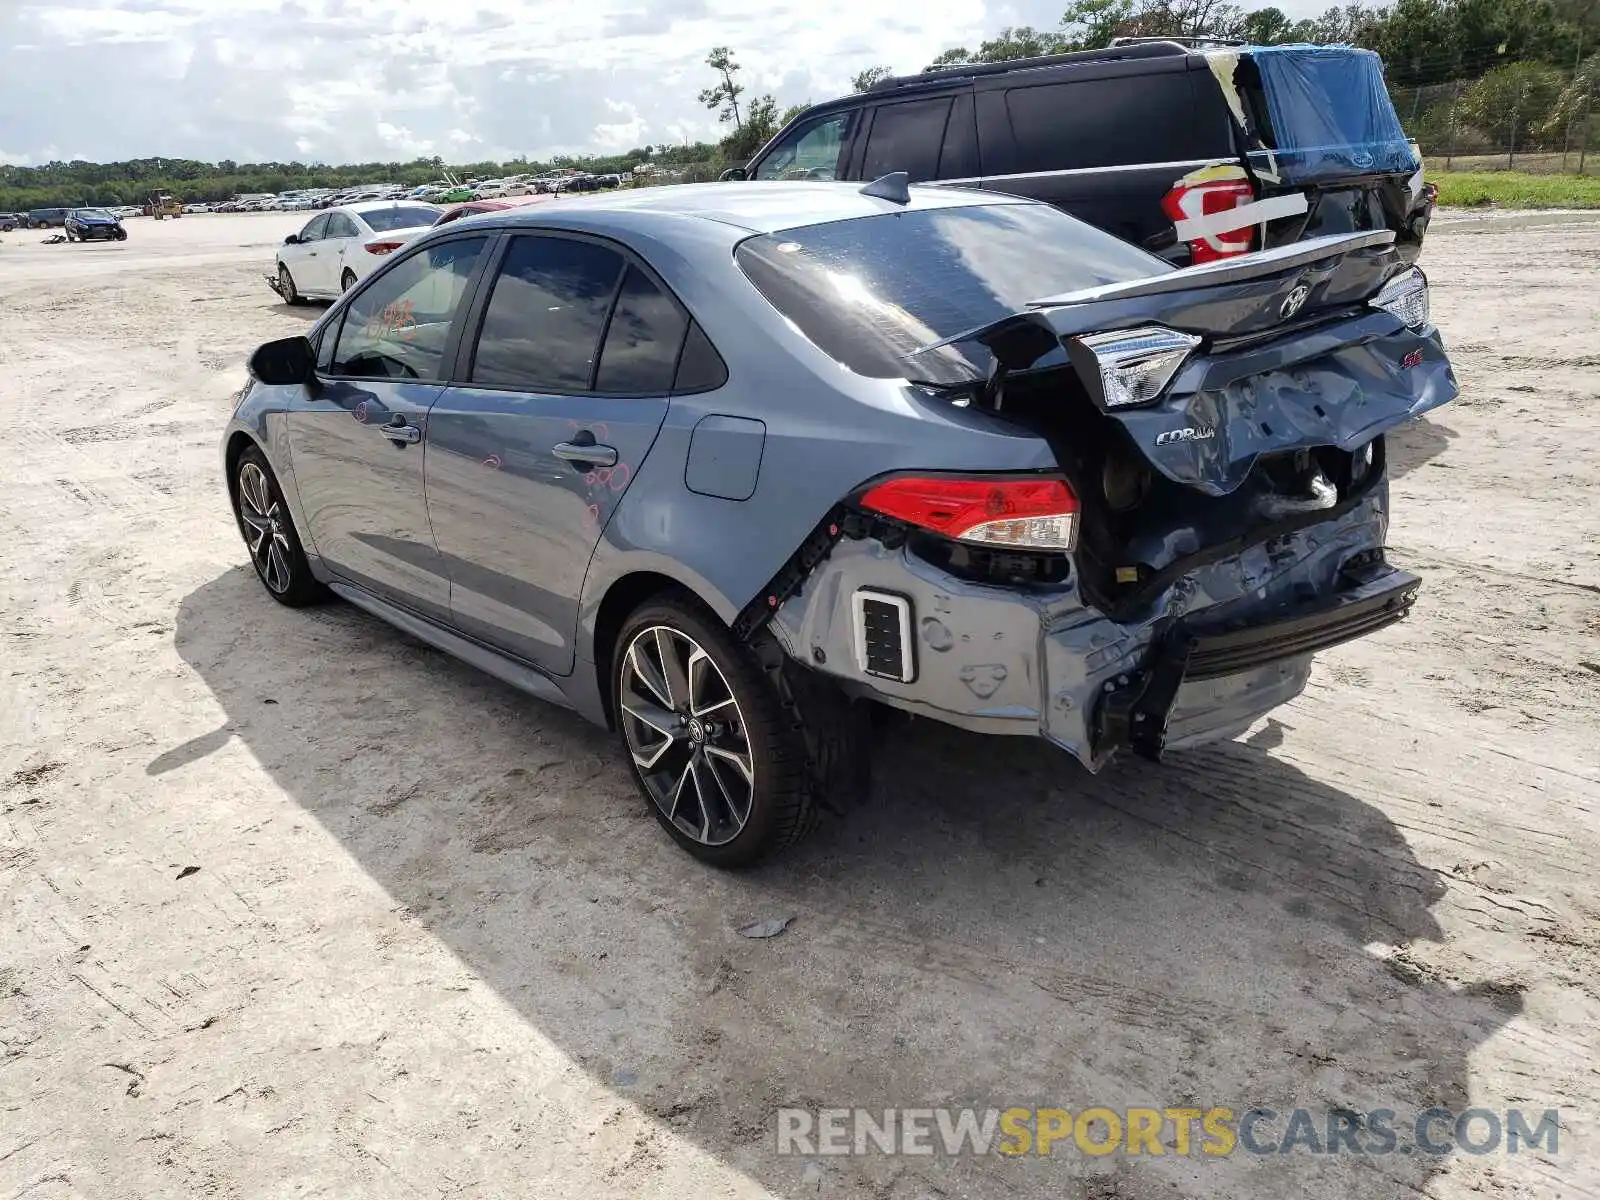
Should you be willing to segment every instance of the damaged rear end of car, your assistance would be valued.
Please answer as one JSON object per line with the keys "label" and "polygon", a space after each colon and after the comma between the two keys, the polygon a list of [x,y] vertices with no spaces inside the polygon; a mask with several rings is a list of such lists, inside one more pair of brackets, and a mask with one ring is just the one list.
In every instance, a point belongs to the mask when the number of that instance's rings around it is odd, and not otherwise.
{"label": "damaged rear end of car", "polygon": [[[864,482],[838,505],[745,618],[768,626],[788,653],[853,694],[981,732],[1044,736],[1096,771],[1122,749],[1159,759],[1166,751],[1233,736],[1305,688],[1313,654],[1404,618],[1421,581],[1385,561],[1388,497],[1385,433],[1454,398],[1457,384],[1428,309],[1426,278],[1397,254],[1390,229],[1333,235],[1175,271],[1149,256],[1115,261],[1092,286],[1035,295],[965,328],[951,329],[952,301],[934,278],[881,293],[885,273],[844,283],[821,262],[817,286],[879,289],[835,354],[849,368],[883,378],[893,349],[904,388],[925,401],[983,413],[1047,442],[1056,470],[1043,472],[893,470]],[[804,230],[757,250],[750,278],[811,337],[827,342],[819,305],[806,305],[806,285],[772,279],[808,252]],[[963,254],[993,257],[1004,248],[972,245]],[[941,333],[907,347],[908,331]]]}

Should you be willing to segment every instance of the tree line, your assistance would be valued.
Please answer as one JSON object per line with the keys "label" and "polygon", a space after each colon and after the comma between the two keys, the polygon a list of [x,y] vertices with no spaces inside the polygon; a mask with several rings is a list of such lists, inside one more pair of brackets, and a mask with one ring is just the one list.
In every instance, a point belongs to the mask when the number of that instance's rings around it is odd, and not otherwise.
{"label": "tree line", "polygon": [[[310,188],[345,188],[366,184],[397,183],[413,187],[441,179],[447,166],[438,158],[420,158],[404,163],[371,162],[333,166],[300,162],[240,163],[228,160],[212,163],[186,159],[147,158],[102,164],[78,160],[51,162],[38,167],[0,166],[0,212],[20,212],[43,207],[141,205],[153,194],[171,194],[185,203],[220,202],[238,194],[271,193]],[[571,168],[601,174],[631,172],[635,166],[648,162],[667,170],[685,170],[690,178],[708,174],[704,164],[716,157],[718,148],[712,143],[642,146],[616,156],[557,156],[548,160],[485,161],[448,166],[457,178],[488,179],[514,174],[543,174],[553,170]]]}

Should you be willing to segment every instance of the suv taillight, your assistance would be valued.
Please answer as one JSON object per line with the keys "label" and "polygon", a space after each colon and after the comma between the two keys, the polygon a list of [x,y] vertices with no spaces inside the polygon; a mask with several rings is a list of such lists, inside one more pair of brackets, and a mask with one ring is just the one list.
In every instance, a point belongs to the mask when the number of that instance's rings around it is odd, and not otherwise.
{"label": "suv taillight", "polygon": [[975,477],[923,476],[893,478],[870,488],[860,499],[861,507],[955,540],[1001,548],[1055,551],[1072,550],[1078,507],[1076,496],[1064,479],[1035,475]]}
{"label": "suv taillight", "polygon": [[[1191,183],[1181,179],[1161,200],[1163,210],[1181,230],[1180,222],[1191,221],[1227,211],[1253,202],[1255,198],[1252,186],[1247,179],[1210,179]],[[1193,264],[1201,264],[1251,252],[1254,248],[1254,226],[1221,233],[1203,234],[1187,240]]]}

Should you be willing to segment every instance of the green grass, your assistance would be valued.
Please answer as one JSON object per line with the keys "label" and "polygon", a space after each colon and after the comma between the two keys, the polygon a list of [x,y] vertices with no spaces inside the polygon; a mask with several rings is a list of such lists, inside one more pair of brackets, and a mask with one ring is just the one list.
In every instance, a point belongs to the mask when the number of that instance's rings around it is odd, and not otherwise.
{"label": "green grass", "polygon": [[1600,208],[1600,178],[1570,175],[1538,175],[1519,172],[1447,172],[1430,170],[1426,177],[1439,186],[1438,203],[1443,206],[1463,207],[1534,208],[1566,208],[1579,209]]}

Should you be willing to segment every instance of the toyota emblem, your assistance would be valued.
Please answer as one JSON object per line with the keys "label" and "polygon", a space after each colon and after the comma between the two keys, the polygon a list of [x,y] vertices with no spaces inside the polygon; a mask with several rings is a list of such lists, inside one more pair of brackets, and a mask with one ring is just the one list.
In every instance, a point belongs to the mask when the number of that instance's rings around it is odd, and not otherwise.
{"label": "toyota emblem", "polygon": [[1292,318],[1304,305],[1309,295],[1309,288],[1303,284],[1295,287],[1284,300],[1280,308],[1280,317],[1285,320]]}

